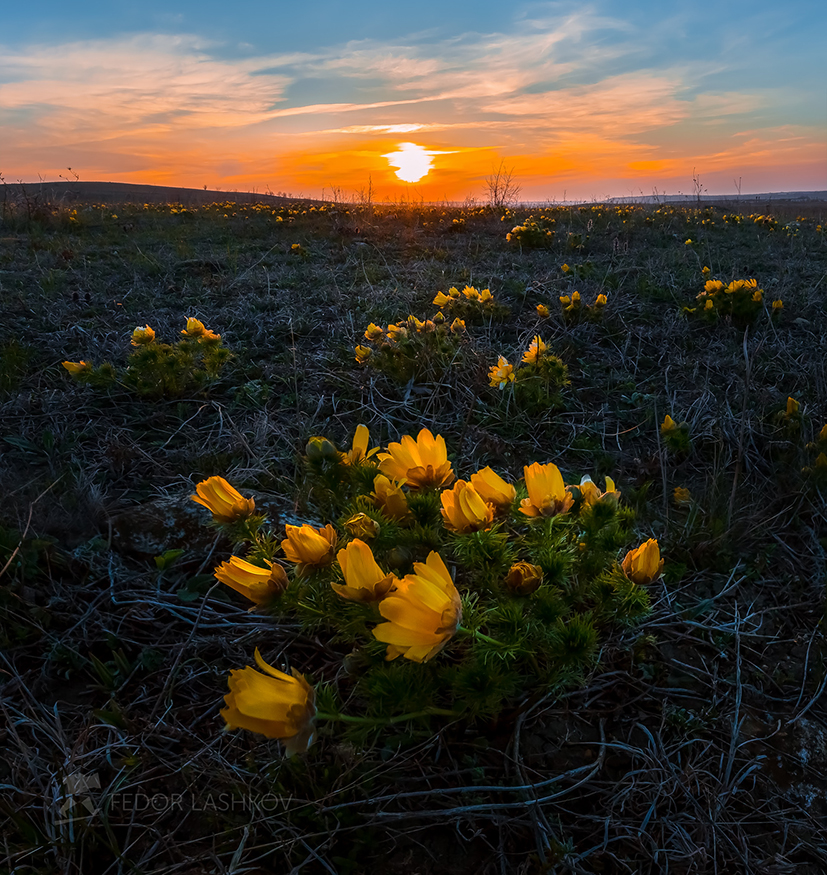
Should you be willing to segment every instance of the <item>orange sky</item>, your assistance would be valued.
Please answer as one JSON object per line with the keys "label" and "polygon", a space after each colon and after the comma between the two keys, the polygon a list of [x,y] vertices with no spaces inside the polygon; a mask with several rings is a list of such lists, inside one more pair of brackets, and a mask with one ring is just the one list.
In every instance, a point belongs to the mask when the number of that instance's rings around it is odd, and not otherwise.
{"label": "orange sky", "polygon": [[[598,7],[584,7],[565,16],[518,17],[487,33],[443,34],[437,38],[364,39],[300,51],[232,45],[191,33],[122,33],[85,39],[0,45],[0,168],[7,181],[56,179],[70,167],[83,179],[279,192],[317,197],[335,190],[347,198],[372,185],[374,199],[460,200],[485,197],[485,179],[501,161],[512,170],[526,200],[588,199],[633,194],[692,192],[693,171],[709,192],[732,193],[739,178],[744,192],[827,189],[827,141],[819,83],[782,72],[766,75],[767,54],[740,54],[715,46],[677,43],[684,51],[651,48],[641,41],[641,24],[599,13]],[[430,152],[432,167],[418,183],[400,181],[387,157],[407,142]]]}

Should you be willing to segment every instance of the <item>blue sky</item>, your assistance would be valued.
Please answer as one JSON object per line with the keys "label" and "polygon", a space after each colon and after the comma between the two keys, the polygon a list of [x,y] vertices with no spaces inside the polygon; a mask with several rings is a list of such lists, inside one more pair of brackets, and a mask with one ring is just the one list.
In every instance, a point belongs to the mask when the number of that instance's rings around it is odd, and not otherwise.
{"label": "blue sky", "polygon": [[320,194],[323,188],[357,189],[369,182],[388,198],[410,191],[412,183],[400,180],[387,156],[408,142],[430,157],[431,170],[415,186],[417,196],[454,199],[482,194],[485,176],[501,161],[513,168],[529,198],[598,197],[653,190],[690,190],[694,170],[710,191],[730,192],[740,176],[744,191],[827,189],[827,3],[614,3],[516,3],[419,1],[409,7],[375,2],[258,3],[171,2],[167,3],[37,2],[5,9],[0,47],[0,170],[7,180],[55,179],[70,165],[82,178]]}

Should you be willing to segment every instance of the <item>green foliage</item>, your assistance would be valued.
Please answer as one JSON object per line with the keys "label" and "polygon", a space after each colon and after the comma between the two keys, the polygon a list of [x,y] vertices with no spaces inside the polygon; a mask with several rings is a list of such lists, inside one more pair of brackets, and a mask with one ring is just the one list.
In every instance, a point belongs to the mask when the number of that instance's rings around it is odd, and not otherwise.
{"label": "green foliage", "polygon": [[538,249],[551,247],[555,239],[554,219],[543,216],[536,217],[530,214],[521,224],[514,226],[506,236],[506,241],[523,249]]}

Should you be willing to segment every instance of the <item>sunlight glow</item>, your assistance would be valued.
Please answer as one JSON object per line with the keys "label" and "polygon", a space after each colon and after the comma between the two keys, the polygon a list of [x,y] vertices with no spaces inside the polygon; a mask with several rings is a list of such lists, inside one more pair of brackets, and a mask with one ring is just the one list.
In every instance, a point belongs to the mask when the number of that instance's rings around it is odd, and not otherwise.
{"label": "sunlight glow", "polygon": [[391,166],[398,168],[395,172],[398,178],[407,182],[416,182],[426,176],[433,166],[433,153],[414,143],[407,142],[398,144],[398,151],[387,153],[381,157],[387,158]]}

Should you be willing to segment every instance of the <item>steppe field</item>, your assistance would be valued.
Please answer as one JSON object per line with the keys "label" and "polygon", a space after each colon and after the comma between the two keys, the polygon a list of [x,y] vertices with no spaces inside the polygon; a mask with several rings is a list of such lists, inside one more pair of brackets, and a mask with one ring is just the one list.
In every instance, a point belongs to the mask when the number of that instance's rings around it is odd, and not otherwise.
{"label": "steppe field", "polygon": [[827,870],[827,672],[824,557],[827,550],[827,203],[498,206],[289,201],[276,197],[86,202],[9,189],[0,194],[0,869],[6,875],[266,873],[432,875],[571,873],[819,875]]}

